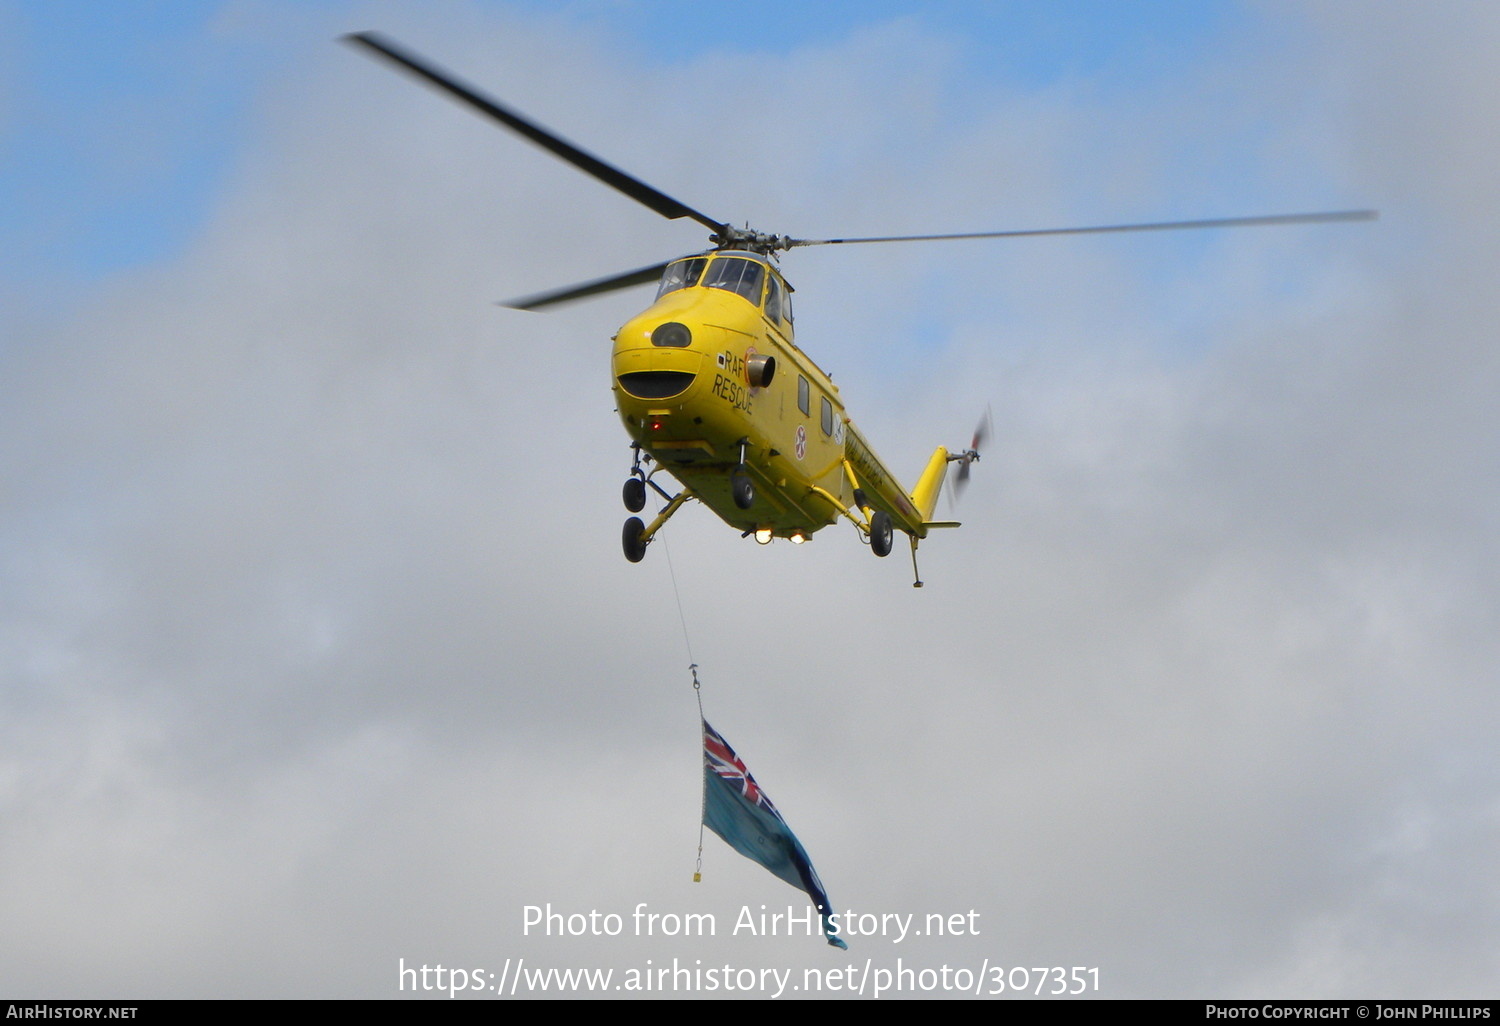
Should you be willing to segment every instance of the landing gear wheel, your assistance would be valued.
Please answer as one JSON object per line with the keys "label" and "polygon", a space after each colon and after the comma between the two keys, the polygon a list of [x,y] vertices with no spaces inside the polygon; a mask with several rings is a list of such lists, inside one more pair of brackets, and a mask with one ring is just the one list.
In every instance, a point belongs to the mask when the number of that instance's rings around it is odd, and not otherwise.
{"label": "landing gear wheel", "polygon": [[742,471],[738,470],[731,474],[730,481],[732,498],[736,507],[742,510],[747,510],[753,505],[755,498],[755,490],[752,480]]}
{"label": "landing gear wheel", "polygon": [[625,507],[631,512],[639,512],[644,508],[646,500],[646,487],[643,479],[632,477],[626,480],[623,487],[622,496]]}
{"label": "landing gear wheel", "polygon": [[631,517],[625,522],[622,534],[622,544],[625,556],[632,563],[640,562],[643,558],[648,544],[642,538],[645,526],[642,520],[637,517]]}
{"label": "landing gear wheel", "polygon": [[885,557],[891,552],[893,540],[893,528],[890,516],[884,510],[877,510],[871,517],[869,532],[870,547],[877,557]]}

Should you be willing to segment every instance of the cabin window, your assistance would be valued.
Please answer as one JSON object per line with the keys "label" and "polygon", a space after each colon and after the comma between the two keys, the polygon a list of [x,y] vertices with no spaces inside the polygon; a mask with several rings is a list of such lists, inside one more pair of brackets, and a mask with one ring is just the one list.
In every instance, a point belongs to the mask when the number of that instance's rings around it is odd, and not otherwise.
{"label": "cabin window", "polygon": [[810,415],[810,392],[808,380],[803,376],[799,375],[797,391],[797,404],[801,412],[805,415]]}
{"label": "cabin window", "polygon": [[821,397],[821,425],[823,434],[830,437],[833,433],[834,417],[833,407],[830,400],[826,397]]}
{"label": "cabin window", "polygon": [[671,292],[695,285],[701,276],[704,268],[708,262],[707,258],[699,257],[679,260],[668,265],[663,274],[657,295],[657,299]]}
{"label": "cabin window", "polygon": [[775,276],[773,274],[768,280],[766,295],[765,314],[766,318],[775,324],[781,320],[782,300],[782,290]]}
{"label": "cabin window", "polygon": [[743,258],[723,257],[714,260],[702,282],[702,286],[730,291],[740,295],[756,305],[760,306],[765,267],[757,261]]}

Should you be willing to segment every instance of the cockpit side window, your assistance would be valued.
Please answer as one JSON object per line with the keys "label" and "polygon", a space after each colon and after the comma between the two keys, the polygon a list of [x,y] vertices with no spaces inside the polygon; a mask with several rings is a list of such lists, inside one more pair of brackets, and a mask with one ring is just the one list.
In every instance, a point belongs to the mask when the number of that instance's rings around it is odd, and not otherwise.
{"label": "cockpit side window", "polygon": [[707,258],[698,257],[679,260],[668,265],[663,274],[657,295],[657,299],[671,292],[696,285],[707,262]]}
{"label": "cockpit side window", "polygon": [[760,306],[765,267],[755,260],[721,257],[714,260],[702,282],[702,286],[735,292],[756,305]]}
{"label": "cockpit side window", "polygon": [[766,295],[765,316],[775,325],[780,321],[782,314],[782,290],[775,275],[769,277]]}

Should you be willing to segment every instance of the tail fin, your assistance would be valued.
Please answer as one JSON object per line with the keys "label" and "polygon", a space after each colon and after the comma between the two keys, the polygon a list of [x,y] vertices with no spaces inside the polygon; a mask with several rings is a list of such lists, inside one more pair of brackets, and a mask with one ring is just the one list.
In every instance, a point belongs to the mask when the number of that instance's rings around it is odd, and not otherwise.
{"label": "tail fin", "polygon": [[940,446],[934,452],[918,481],[910,497],[924,522],[932,522],[933,515],[944,481],[949,460],[948,450]]}

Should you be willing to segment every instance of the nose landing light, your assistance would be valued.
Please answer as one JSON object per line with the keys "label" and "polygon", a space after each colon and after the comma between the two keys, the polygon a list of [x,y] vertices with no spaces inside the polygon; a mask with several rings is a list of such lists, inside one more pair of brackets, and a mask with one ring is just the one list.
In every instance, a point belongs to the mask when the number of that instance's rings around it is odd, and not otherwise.
{"label": "nose landing light", "polygon": [[673,321],[668,321],[657,326],[651,333],[651,341],[653,345],[659,347],[686,348],[691,344],[692,336],[690,329],[686,325]]}

